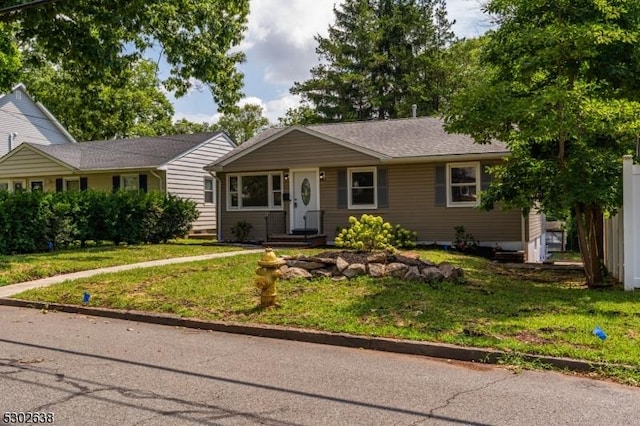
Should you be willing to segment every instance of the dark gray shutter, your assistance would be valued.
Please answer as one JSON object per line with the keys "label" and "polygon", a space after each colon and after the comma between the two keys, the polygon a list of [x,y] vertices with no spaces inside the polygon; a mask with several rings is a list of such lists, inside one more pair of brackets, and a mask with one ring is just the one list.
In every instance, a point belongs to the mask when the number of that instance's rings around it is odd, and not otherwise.
{"label": "dark gray shutter", "polygon": [[339,169],[337,172],[337,209],[346,209],[348,206],[348,197],[347,190],[348,192],[347,179],[347,173],[346,169]]}
{"label": "dark gray shutter", "polygon": [[492,178],[492,176],[488,173],[487,168],[490,164],[482,163],[481,164],[481,190],[483,191],[487,190],[491,182]]}
{"label": "dark gray shutter", "polygon": [[387,169],[383,168],[379,168],[377,171],[377,188],[378,204],[378,208],[389,208],[388,193],[388,173]]}
{"label": "dark gray shutter", "polygon": [[62,192],[63,190],[63,179],[61,178],[57,178],[55,182],[56,182],[56,192]]}
{"label": "dark gray shutter", "polygon": [[112,186],[113,192],[117,192],[120,188],[120,177],[119,175],[116,175],[112,176]]}
{"label": "dark gray shutter", "polygon": [[140,174],[139,177],[139,189],[146,193],[148,191],[147,176],[146,174]]}
{"label": "dark gray shutter", "polygon": [[446,177],[446,166],[437,166],[435,169],[435,207],[446,207],[447,198]]}
{"label": "dark gray shutter", "polygon": [[87,190],[88,188],[88,178],[86,177],[80,177],[80,190],[83,191]]}

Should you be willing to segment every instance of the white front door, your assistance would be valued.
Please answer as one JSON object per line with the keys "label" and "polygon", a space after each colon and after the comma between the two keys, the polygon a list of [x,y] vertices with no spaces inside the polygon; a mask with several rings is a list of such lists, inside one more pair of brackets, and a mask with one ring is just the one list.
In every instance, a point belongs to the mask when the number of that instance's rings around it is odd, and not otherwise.
{"label": "white front door", "polygon": [[[299,171],[292,171],[291,174],[293,175],[291,193],[293,195],[291,199],[292,217],[292,230],[301,230],[305,229],[305,216],[310,211],[317,211],[319,208],[319,195],[318,186],[319,176],[317,170],[303,170]],[[308,215],[306,228],[315,229],[319,230],[318,213],[312,213]]]}

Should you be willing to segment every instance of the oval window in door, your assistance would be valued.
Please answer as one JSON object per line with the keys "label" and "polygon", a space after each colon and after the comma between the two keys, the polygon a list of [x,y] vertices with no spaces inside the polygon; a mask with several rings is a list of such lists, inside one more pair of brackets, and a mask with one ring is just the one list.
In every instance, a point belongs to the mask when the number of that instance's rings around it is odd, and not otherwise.
{"label": "oval window in door", "polygon": [[308,205],[310,201],[311,193],[311,188],[309,180],[306,178],[302,181],[301,188],[301,197],[304,204],[304,205]]}

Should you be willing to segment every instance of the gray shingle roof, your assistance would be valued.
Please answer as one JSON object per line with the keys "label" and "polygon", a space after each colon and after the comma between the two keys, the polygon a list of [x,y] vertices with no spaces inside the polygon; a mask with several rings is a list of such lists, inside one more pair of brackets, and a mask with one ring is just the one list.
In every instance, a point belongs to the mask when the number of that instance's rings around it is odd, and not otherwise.
{"label": "gray shingle roof", "polygon": [[[363,148],[378,154],[382,158],[404,159],[439,156],[467,154],[508,154],[508,148],[502,143],[496,140],[491,144],[483,145],[475,144],[471,137],[461,134],[450,134],[445,132],[442,120],[434,117],[421,117],[417,118],[313,125],[298,127],[302,130],[306,129],[326,137],[336,139],[356,148]],[[230,158],[240,155],[244,151],[270,137],[276,137],[279,132],[285,133],[289,129],[279,129],[275,128],[263,131],[217,160],[211,166],[219,164]]]}
{"label": "gray shingle roof", "polygon": [[145,137],[85,142],[76,144],[38,145],[31,144],[32,147],[80,170],[94,170],[128,168],[151,168],[160,166],[169,161],[194,148],[200,144],[222,133],[220,132],[210,132],[196,134],[163,136],[157,137]]}

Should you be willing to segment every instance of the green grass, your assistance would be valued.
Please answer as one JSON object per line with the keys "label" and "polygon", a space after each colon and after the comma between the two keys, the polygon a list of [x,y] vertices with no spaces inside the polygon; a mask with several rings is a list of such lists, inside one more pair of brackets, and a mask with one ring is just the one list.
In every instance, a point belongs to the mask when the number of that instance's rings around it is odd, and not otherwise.
{"label": "green grass", "polygon": [[120,246],[108,245],[102,245],[79,249],[62,250],[46,253],[6,256],[0,256],[0,286],[47,277],[60,274],[111,266],[175,257],[189,256],[238,250],[242,248],[226,246],[217,246],[194,240],[177,240],[168,244]]}
{"label": "green grass", "polygon": [[[585,287],[583,274],[577,271],[515,270],[478,258],[438,251],[419,251],[422,258],[437,262],[446,260],[463,267],[466,274],[466,284],[445,283],[431,285],[388,278],[376,280],[362,277],[349,281],[320,280],[279,282],[280,308],[261,309],[257,307],[259,296],[254,286],[255,268],[260,255],[250,255],[103,275],[26,292],[14,297],[24,299],[79,304],[85,291],[91,293],[91,306],[169,313],[206,319],[283,325],[362,335],[412,339],[501,349],[510,352],[560,356],[631,365],[637,369],[603,371],[601,375],[636,385],[640,384],[640,292],[625,292],[618,288],[606,290],[590,290]],[[609,335],[603,342],[591,334],[597,324]]]}

